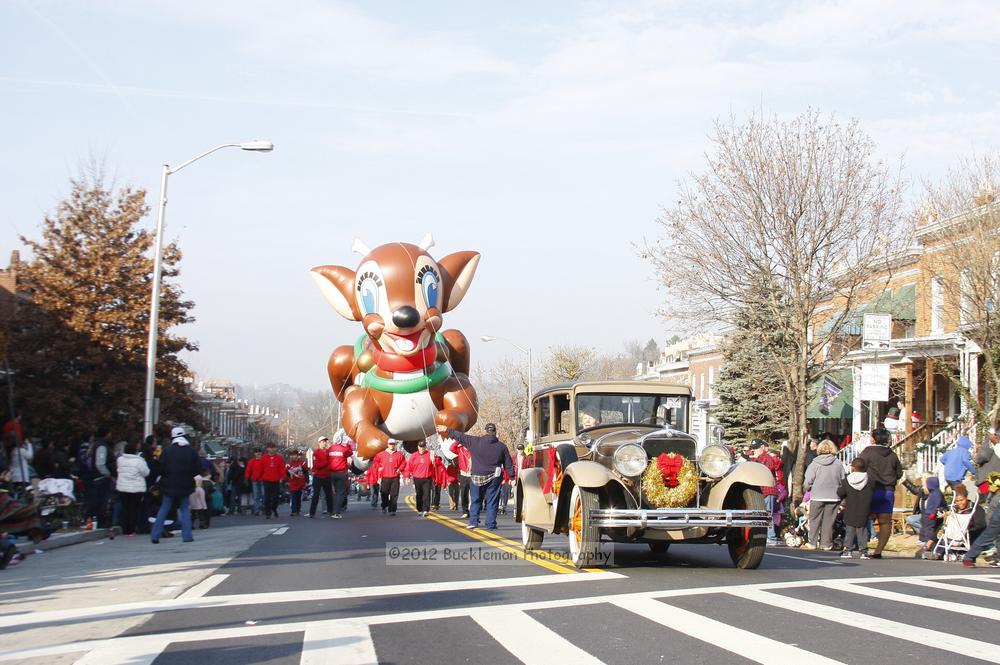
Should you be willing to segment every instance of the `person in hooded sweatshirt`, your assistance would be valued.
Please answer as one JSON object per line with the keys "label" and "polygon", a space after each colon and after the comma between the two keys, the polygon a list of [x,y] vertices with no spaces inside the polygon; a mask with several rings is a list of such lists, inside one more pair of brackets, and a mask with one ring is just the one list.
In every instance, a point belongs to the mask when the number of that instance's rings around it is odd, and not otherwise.
{"label": "person in hooded sweatshirt", "polygon": [[923,546],[923,555],[928,558],[933,558],[933,551],[937,538],[937,533],[941,523],[941,514],[944,504],[944,497],[940,488],[940,482],[937,476],[929,476],[924,479],[924,484],[927,490],[927,495],[921,516],[921,527],[919,535],[919,539]]}
{"label": "person in hooded sweatshirt", "polygon": [[876,515],[878,526],[878,542],[875,550],[870,556],[874,559],[881,559],[883,550],[887,544],[892,531],[892,516],[895,497],[895,487],[904,473],[897,454],[890,448],[891,434],[882,427],[873,432],[873,445],[867,446],[858,456],[866,461],[868,477],[873,484],[872,502],[870,512]]}
{"label": "person in hooded sweatshirt", "polygon": [[963,435],[958,440],[955,447],[945,452],[939,459],[944,468],[944,476],[947,483],[953,487],[962,483],[967,472],[975,476],[977,468],[973,465],[971,452],[972,443],[969,437]]}
{"label": "person in hooded sweatshirt", "polygon": [[160,475],[158,483],[162,496],[162,502],[151,531],[151,542],[155,544],[159,542],[167,515],[173,505],[177,504],[182,530],[182,541],[187,542],[193,541],[189,497],[195,488],[195,476],[201,474],[201,465],[197,453],[189,444],[183,427],[174,427],[171,433],[173,443],[163,451],[160,460]]}
{"label": "person in hooded sweatshirt", "polygon": [[842,480],[841,485],[838,489],[838,495],[845,500],[845,507],[843,515],[845,530],[844,550],[840,558],[852,558],[852,551],[856,543],[861,559],[869,559],[868,552],[868,531],[869,509],[871,504],[872,486],[866,471],[867,465],[863,459],[855,458],[851,465],[851,472]]}
{"label": "person in hooded sweatshirt", "polygon": [[832,441],[824,440],[818,446],[817,455],[806,470],[803,488],[811,493],[809,506],[810,542],[802,547],[806,549],[815,549],[820,546],[825,550],[833,550],[832,536],[837,510],[841,500],[837,493],[845,474],[843,464],[836,458],[836,448]]}

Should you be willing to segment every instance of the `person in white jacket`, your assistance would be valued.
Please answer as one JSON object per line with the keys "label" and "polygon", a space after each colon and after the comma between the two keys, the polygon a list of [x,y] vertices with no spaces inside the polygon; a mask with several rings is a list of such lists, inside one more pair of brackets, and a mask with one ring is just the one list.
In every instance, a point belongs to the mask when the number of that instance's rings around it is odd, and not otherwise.
{"label": "person in white jacket", "polygon": [[116,487],[122,504],[122,530],[124,535],[128,537],[135,536],[147,487],[145,478],[149,475],[150,470],[146,461],[139,453],[139,444],[135,442],[129,442],[125,447],[125,451],[117,460],[117,478]]}
{"label": "person in white jacket", "polygon": [[11,482],[17,485],[24,486],[31,482],[32,471],[31,464],[34,457],[34,448],[31,442],[26,438],[19,444],[11,449],[10,456],[10,462]]}

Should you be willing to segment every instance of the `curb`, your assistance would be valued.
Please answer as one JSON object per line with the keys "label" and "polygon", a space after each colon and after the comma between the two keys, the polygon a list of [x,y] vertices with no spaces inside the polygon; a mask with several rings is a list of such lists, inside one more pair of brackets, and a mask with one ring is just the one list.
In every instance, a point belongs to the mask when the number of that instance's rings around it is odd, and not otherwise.
{"label": "curb", "polygon": [[121,533],[119,526],[108,529],[99,529],[88,531],[83,531],[61,534],[55,534],[40,543],[29,542],[17,545],[17,552],[24,556],[38,552],[44,552],[84,542],[96,541],[111,538]]}

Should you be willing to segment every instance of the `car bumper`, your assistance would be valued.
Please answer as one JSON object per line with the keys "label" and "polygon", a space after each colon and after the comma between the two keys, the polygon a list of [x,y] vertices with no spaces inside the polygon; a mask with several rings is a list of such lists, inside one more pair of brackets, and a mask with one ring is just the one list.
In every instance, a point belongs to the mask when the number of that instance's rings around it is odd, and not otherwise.
{"label": "car bumper", "polygon": [[645,529],[681,530],[696,527],[768,527],[772,519],[771,511],[761,510],[709,509],[693,508],[671,508],[669,509],[600,509],[592,511],[593,523],[599,527],[633,527]]}

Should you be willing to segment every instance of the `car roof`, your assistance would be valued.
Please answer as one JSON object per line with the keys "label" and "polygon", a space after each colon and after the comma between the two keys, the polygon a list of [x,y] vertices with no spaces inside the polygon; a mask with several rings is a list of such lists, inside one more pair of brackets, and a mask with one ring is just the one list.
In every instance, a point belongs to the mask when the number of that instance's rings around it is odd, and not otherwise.
{"label": "car roof", "polygon": [[690,396],[690,390],[688,386],[680,384],[673,384],[657,381],[635,381],[619,380],[617,381],[595,381],[572,383],[562,383],[548,386],[535,393],[532,399],[550,393],[572,391],[578,394],[599,393],[664,394]]}

